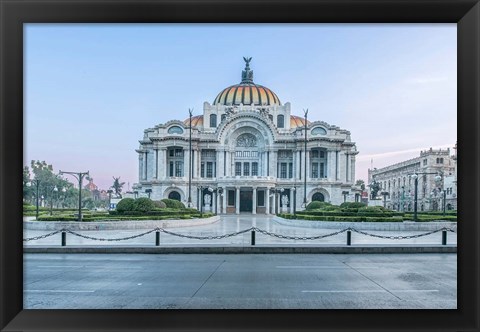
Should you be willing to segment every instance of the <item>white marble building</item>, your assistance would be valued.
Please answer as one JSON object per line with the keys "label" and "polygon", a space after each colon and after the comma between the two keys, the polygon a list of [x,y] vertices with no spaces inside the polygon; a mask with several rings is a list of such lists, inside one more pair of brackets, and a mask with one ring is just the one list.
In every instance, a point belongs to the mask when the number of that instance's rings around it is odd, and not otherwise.
{"label": "white marble building", "polygon": [[[413,211],[414,207],[414,192],[415,190],[413,174],[418,174],[417,203],[417,207],[418,211],[441,211],[443,208],[443,201],[445,195],[445,206],[446,210],[457,209],[457,188],[456,155],[450,155],[450,149],[431,149],[422,151],[418,157],[378,169],[368,169],[369,186],[375,181],[379,183],[381,187],[377,197],[381,197],[383,203],[384,197],[386,207],[392,209],[402,211]],[[381,192],[388,193],[388,196],[382,197]]]}
{"label": "white marble building", "polygon": [[[241,83],[223,89],[211,103],[205,102],[203,106],[203,114],[192,117],[190,134],[190,118],[183,121],[173,120],[145,130],[138,150],[139,164],[139,182],[134,185],[134,190],[141,196],[147,192],[154,201],[166,198],[178,199],[190,206],[200,208],[200,201],[202,197],[202,209],[222,213],[236,213],[245,212],[266,214],[304,209],[305,164],[307,173],[306,201],[318,200],[339,204],[346,199],[352,202],[355,192],[355,157],[358,153],[349,131],[321,121],[307,122],[307,151],[305,163],[305,131],[304,118],[291,114],[291,106],[289,102],[282,104],[276,94],[270,89],[253,82],[253,72],[249,66],[250,59],[245,59],[246,64]],[[191,152],[189,150],[191,133]]]}

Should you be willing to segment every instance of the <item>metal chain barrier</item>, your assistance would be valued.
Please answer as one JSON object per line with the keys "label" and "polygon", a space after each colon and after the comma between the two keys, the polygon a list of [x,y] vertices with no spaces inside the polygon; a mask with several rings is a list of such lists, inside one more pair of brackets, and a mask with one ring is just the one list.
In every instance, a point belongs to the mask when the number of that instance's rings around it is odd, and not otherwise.
{"label": "metal chain barrier", "polygon": [[455,230],[445,227],[437,230],[415,235],[403,235],[399,236],[372,234],[352,228],[346,228],[332,233],[314,236],[289,236],[266,231],[255,227],[250,228],[236,232],[222,235],[202,236],[187,235],[173,232],[157,227],[157,228],[135,235],[119,238],[102,238],[84,235],[67,229],[63,229],[39,236],[23,239],[24,242],[42,239],[61,233],[68,233],[81,238],[98,241],[121,241],[139,238],[154,232],[162,232],[174,236],[185,238],[200,240],[214,240],[227,238],[243,234],[249,232],[253,233],[257,231],[262,234],[281,239],[292,240],[316,240],[325,238],[348,232],[353,232],[367,236],[385,239],[398,240],[419,238],[433,234],[438,232],[447,231],[455,233]]}
{"label": "metal chain barrier", "polygon": [[222,239],[243,234],[255,229],[256,228],[250,228],[237,232],[223,235],[215,236],[196,236],[181,234],[168,231],[161,229],[159,230],[167,234],[179,237],[192,239],[203,240]]}
{"label": "metal chain barrier", "polygon": [[28,238],[23,239],[24,242],[35,240],[37,240],[49,237],[57,234],[60,233],[65,230],[62,229],[62,230],[55,231],[47,234],[34,237]]}
{"label": "metal chain barrier", "polygon": [[161,229],[157,228],[156,228],[149,231],[139,234],[131,236],[120,238],[100,238],[83,235],[70,230],[63,230],[66,232],[79,237],[92,240],[103,241],[119,241],[128,240],[144,236],[149,234]]}
{"label": "metal chain barrier", "polygon": [[266,231],[255,227],[253,230],[257,231],[262,234],[282,239],[295,240],[313,240],[322,239],[328,237],[334,236],[345,232],[350,229],[344,229],[333,233],[315,236],[308,237],[304,236],[303,237],[295,236],[288,236],[280,234],[278,234]]}
{"label": "metal chain barrier", "polygon": [[452,229],[448,228],[446,228],[445,227],[440,229],[420,234],[415,235],[395,236],[389,236],[374,234],[369,233],[357,230],[353,228],[349,228],[348,230],[349,230],[356,233],[368,236],[373,237],[385,239],[399,240],[406,239],[413,239],[422,237],[430,235],[438,232],[445,231],[456,232]]}

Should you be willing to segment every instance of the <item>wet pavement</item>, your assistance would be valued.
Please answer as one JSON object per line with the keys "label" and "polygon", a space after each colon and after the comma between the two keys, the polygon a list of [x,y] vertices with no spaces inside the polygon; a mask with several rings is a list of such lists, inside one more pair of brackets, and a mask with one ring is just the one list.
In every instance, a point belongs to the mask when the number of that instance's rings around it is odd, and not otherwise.
{"label": "wet pavement", "polygon": [[[274,221],[272,216],[250,215],[243,215],[229,216],[221,216],[220,221],[212,224],[191,227],[169,228],[165,230],[187,237],[183,237],[161,233],[160,238],[160,245],[220,245],[251,246],[251,236],[250,232],[220,239],[194,239],[187,236],[204,237],[221,236],[227,234],[233,234],[254,227],[279,235],[291,237],[313,237],[335,233],[343,229],[324,229],[318,228],[312,229],[282,225]],[[83,238],[72,234],[67,234],[67,245],[109,245],[137,245],[142,246],[155,245],[155,232],[143,236],[130,239],[122,239],[144,233],[149,229],[138,230],[107,230],[77,231],[77,233],[85,236],[104,239],[103,241]],[[352,245],[370,244],[403,245],[440,245],[442,241],[442,233],[440,232],[416,238],[404,239],[378,238],[352,232],[351,241]],[[312,240],[296,239],[287,239],[275,236],[263,234],[256,231],[256,245],[271,245],[275,244],[282,245],[307,244],[312,245],[345,245],[347,240],[347,232],[319,239]],[[363,231],[367,233],[382,236],[413,236],[428,233],[428,231]],[[23,245],[53,245],[57,246],[61,244],[61,233],[49,237],[37,240],[25,241]],[[24,239],[51,233],[51,231],[33,230],[24,229]],[[448,232],[447,244],[457,244],[457,233]],[[121,239],[117,241],[109,241],[105,239]]]}
{"label": "wet pavement", "polygon": [[31,309],[457,309],[457,256],[453,254],[345,254],[223,255],[183,255],[95,254],[24,254],[24,309]]}

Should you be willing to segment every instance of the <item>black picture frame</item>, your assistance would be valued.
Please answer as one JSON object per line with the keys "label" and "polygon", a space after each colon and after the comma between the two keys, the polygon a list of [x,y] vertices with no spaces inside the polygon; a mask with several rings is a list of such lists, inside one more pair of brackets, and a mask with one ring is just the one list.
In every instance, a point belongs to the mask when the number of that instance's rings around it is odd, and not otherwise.
{"label": "black picture frame", "polygon": [[[28,1],[0,0],[1,48],[0,178],[0,265],[0,327],[2,331],[144,331],[202,331],[228,330],[233,331],[301,331],[305,330],[334,331],[479,331],[479,249],[479,182],[480,56],[480,5],[478,0],[355,0],[299,1],[261,0],[256,2],[233,0],[151,0],[99,1],[83,0],[32,0]],[[23,24],[34,22],[125,23],[151,22],[284,23],[458,23],[458,168],[459,172],[458,282],[458,310],[223,310],[23,310],[23,267],[21,170],[23,165]]]}

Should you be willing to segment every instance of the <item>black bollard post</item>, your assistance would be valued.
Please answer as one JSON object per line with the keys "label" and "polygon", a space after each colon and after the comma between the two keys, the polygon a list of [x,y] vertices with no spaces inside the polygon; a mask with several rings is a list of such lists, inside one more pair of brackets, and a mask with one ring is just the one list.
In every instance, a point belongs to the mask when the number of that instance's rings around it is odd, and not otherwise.
{"label": "black bollard post", "polygon": [[447,232],[448,231],[444,230],[442,232],[442,245],[446,245],[447,243]]}
{"label": "black bollard post", "polygon": [[156,236],[155,245],[158,246],[160,245],[160,231],[156,231]]}
{"label": "black bollard post", "polygon": [[347,245],[350,246],[351,244],[351,232],[349,229],[347,232]]}
{"label": "black bollard post", "polygon": [[251,232],[251,245],[254,246],[255,244],[255,232],[253,229]]}
{"label": "black bollard post", "polygon": [[67,232],[63,231],[61,233],[61,246],[66,246],[66,233]]}

